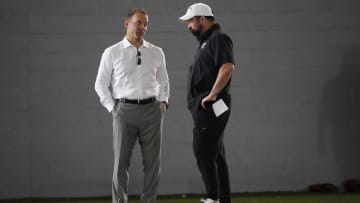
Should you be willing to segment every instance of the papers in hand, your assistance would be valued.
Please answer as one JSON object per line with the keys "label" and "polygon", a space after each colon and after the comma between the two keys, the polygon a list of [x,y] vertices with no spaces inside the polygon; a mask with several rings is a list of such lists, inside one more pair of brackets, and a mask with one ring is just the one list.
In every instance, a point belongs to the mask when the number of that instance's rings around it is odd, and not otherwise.
{"label": "papers in hand", "polygon": [[214,112],[216,116],[217,117],[218,117],[229,109],[227,105],[224,103],[223,99],[219,99],[219,100],[212,104],[212,107]]}

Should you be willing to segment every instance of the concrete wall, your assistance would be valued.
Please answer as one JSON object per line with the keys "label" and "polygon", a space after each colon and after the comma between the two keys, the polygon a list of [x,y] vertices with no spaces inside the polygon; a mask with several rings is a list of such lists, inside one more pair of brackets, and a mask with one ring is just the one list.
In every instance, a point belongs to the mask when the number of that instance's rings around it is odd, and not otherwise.
{"label": "concrete wall", "polygon": [[[0,7],[0,198],[102,196],[111,194],[112,152],[112,140],[111,117],[100,104],[93,88],[101,53],[107,47],[121,40],[124,36],[123,19],[129,9],[135,7],[144,7],[150,12],[150,23],[146,39],[162,47],[166,54],[171,86],[170,108],[166,116],[163,142],[162,173],[159,194],[203,193],[204,189],[192,153],[192,122],[185,103],[187,69],[197,46],[196,40],[177,19],[193,1],[187,0],[178,1],[160,0],[154,1],[138,0],[132,1],[108,0],[1,0]],[[304,0],[300,1],[278,0],[203,0],[213,7],[217,20],[234,41],[236,64],[232,87],[233,101],[233,112],[225,136],[233,192],[280,191],[297,191],[306,189],[308,184],[320,182],[331,182],[339,186],[345,178],[360,178],[360,166],[358,158],[360,150],[360,2],[356,0]],[[138,147],[131,166],[130,194],[140,194],[142,182],[142,167]]]}

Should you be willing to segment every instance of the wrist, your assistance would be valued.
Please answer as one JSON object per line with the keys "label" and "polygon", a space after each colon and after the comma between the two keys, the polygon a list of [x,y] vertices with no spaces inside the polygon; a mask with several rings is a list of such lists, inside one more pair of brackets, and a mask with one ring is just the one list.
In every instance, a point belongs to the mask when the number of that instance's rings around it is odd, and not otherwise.
{"label": "wrist", "polygon": [[217,98],[217,94],[210,93],[207,97],[212,100],[216,100]]}

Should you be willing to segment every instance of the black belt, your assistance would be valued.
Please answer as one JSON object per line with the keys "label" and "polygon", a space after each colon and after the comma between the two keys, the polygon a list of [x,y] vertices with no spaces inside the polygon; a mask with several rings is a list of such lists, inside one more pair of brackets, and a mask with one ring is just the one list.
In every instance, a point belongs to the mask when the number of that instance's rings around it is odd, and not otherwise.
{"label": "black belt", "polygon": [[140,104],[145,104],[154,103],[152,102],[156,101],[156,97],[149,97],[151,98],[141,99],[140,100],[134,99],[130,99],[124,98],[116,99],[116,101],[124,103],[133,104],[137,104],[142,105]]}

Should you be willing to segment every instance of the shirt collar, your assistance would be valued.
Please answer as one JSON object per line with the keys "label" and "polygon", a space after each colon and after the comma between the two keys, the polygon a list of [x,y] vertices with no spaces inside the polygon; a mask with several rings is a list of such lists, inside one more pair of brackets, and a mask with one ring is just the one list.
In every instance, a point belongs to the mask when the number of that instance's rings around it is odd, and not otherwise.
{"label": "shirt collar", "polygon": [[[130,47],[133,46],[128,40],[126,37],[127,36],[125,36],[122,42],[124,46],[124,48]],[[143,40],[143,43],[141,47],[148,48],[149,47],[149,43],[147,41]]]}

